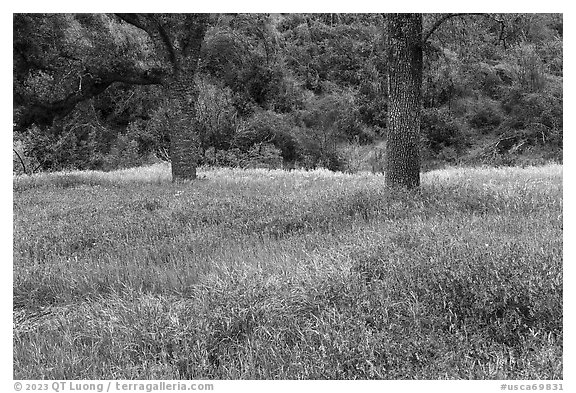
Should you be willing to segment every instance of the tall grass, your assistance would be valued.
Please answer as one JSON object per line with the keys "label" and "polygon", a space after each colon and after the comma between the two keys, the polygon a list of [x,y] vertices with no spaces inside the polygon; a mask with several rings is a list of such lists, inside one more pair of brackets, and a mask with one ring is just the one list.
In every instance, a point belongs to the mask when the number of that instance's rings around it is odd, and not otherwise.
{"label": "tall grass", "polygon": [[383,175],[334,173],[327,171],[293,171],[220,169],[200,170],[198,182],[171,184],[168,166],[155,166],[109,173],[91,172],[58,173],[14,178],[14,378],[86,379],[109,378],[168,379],[172,378],[257,379],[410,379],[467,378],[562,379],[562,167],[450,169],[425,173],[420,193],[386,192]]}

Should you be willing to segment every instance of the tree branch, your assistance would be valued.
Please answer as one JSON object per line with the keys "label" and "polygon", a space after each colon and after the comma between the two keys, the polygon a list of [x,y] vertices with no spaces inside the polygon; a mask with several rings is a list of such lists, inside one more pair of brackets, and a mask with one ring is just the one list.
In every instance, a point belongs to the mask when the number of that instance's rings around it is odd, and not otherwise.
{"label": "tree branch", "polygon": [[506,48],[506,37],[504,37],[505,27],[505,23],[503,20],[494,18],[495,17],[487,16],[488,17],[501,25],[501,28],[498,40],[498,43],[502,42],[504,47],[505,50]]}
{"label": "tree branch", "polygon": [[24,174],[27,175],[28,175],[27,169],[25,164],[22,158],[18,152],[14,147],[13,150],[13,151],[17,156],[18,157],[23,168]]}
{"label": "tree branch", "polygon": [[176,70],[178,65],[174,46],[166,30],[159,19],[153,14],[114,14],[119,18],[125,22],[142,30],[147,33],[153,43],[163,48],[165,56],[172,67]]}
{"label": "tree branch", "polygon": [[154,15],[150,15],[150,19],[155,23],[158,34],[164,45],[164,47],[168,55],[168,59],[171,64],[174,68],[178,67],[176,55],[174,46],[166,30],[159,19]]}
{"label": "tree branch", "polygon": [[151,39],[154,39],[154,32],[150,25],[145,20],[141,20],[139,14],[130,14],[116,13],[115,15],[122,20],[127,23],[142,30],[148,34]]}
{"label": "tree branch", "polygon": [[162,75],[154,72],[147,71],[142,74],[125,74],[118,72],[114,72],[91,78],[84,82],[81,90],[70,94],[63,99],[53,102],[48,103],[33,99],[32,97],[20,95],[14,96],[14,104],[23,108],[18,124],[19,128],[25,128],[34,123],[48,125],[56,118],[62,118],[71,112],[79,103],[89,99],[102,93],[110,86],[115,83],[122,83],[136,85],[145,85],[162,84],[164,79]]}
{"label": "tree branch", "polygon": [[422,42],[425,43],[430,37],[443,23],[449,19],[456,17],[460,17],[474,15],[485,15],[487,14],[477,13],[449,13],[451,14],[446,14],[443,16],[432,25],[427,31],[423,33],[423,37]]}
{"label": "tree branch", "polygon": [[501,25],[501,28],[498,40],[498,42],[504,42],[505,47],[505,40],[504,35],[505,27],[505,23],[502,19],[498,19],[491,15],[486,13],[451,13],[444,15],[433,24],[427,31],[423,33],[423,37],[422,41],[423,45],[431,36],[443,23],[449,19],[456,17],[473,16],[482,16],[498,23]]}

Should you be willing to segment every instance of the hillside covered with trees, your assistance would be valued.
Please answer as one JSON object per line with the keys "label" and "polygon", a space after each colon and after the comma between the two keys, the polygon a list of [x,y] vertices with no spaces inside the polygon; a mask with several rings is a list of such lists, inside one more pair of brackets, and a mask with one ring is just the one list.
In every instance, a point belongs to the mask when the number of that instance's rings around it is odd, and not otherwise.
{"label": "hillside covered with trees", "polygon": [[[186,164],[191,156],[199,165],[241,167],[295,168],[326,168],[336,171],[383,170],[386,148],[388,100],[388,72],[386,16],[378,14],[220,14],[216,15],[56,14],[14,14],[14,172],[72,169],[112,170],[172,159]],[[561,14],[494,14],[446,16],[439,13],[423,16],[424,30],[432,32],[423,45],[420,148],[423,170],[446,165],[520,165],[562,160],[562,134],[563,22]],[[187,139],[178,150],[169,144],[173,138]]]}

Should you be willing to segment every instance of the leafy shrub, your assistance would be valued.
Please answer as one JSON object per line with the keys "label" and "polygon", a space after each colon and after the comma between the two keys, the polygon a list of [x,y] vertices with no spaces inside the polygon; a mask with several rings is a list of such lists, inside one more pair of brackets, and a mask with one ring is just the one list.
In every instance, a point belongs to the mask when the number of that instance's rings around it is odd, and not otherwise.
{"label": "leafy shrub", "polygon": [[477,100],[476,104],[471,111],[468,122],[473,127],[484,131],[488,131],[493,129],[500,125],[503,119],[502,114],[497,102],[484,98],[482,98]]}
{"label": "leafy shrub", "polygon": [[125,134],[120,134],[114,143],[108,155],[104,156],[104,162],[103,169],[109,170],[133,167],[138,166],[143,164],[142,156],[139,153],[139,148],[138,141]]}
{"label": "leafy shrub", "polygon": [[503,64],[492,65],[485,62],[478,62],[480,63],[467,65],[468,75],[465,82],[466,88],[472,92],[477,92],[491,99],[499,99],[502,85],[509,85],[513,76],[508,67]]}
{"label": "leafy shrub", "polygon": [[226,150],[216,150],[213,146],[206,150],[203,159],[203,163],[208,166],[225,167],[258,168],[269,168],[267,169],[281,168],[283,161],[281,151],[272,144],[266,143],[254,145],[247,151],[243,151],[237,148]]}
{"label": "leafy shrub", "polygon": [[277,148],[272,144],[266,144],[254,145],[241,160],[241,167],[254,168],[262,167],[271,169],[276,168],[280,168],[282,165],[282,161],[281,150]]}
{"label": "leafy shrub", "polygon": [[213,147],[209,147],[205,152],[203,160],[203,164],[210,166],[227,167],[238,167],[240,164],[240,158],[243,154],[240,149],[235,148],[228,150],[217,150]]}
{"label": "leafy shrub", "polygon": [[278,130],[283,131],[286,126],[285,117],[272,111],[262,111],[256,113],[245,122],[242,126],[242,128],[236,136],[235,145],[241,148],[248,148],[255,144],[268,142],[274,139],[275,133]]}
{"label": "leafy shrub", "polygon": [[346,155],[338,150],[338,145],[335,140],[331,138],[330,133],[323,130],[315,128],[297,127],[294,130],[299,149],[297,164],[307,169],[313,169],[322,167],[334,171],[341,171],[346,170]]}
{"label": "leafy shrub", "polygon": [[535,45],[531,44],[522,44],[513,50],[518,81],[523,90],[530,92],[534,92],[541,91],[546,85],[545,67],[536,49]]}
{"label": "leafy shrub", "polygon": [[336,149],[331,149],[323,152],[323,153],[316,162],[316,167],[322,167],[332,171],[341,171],[345,170],[346,164],[345,160],[341,155]]}
{"label": "leafy shrub", "polygon": [[556,91],[544,91],[537,93],[525,93],[518,89],[511,89],[505,98],[504,107],[507,113],[506,121],[502,125],[508,129],[519,130],[529,130],[535,140],[542,139],[542,143],[551,142],[558,146],[562,146],[562,130],[563,124],[562,117],[563,109],[562,107],[563,103],[562,94],[558,95]]}
{"label": "leafy shrub", "polygon": [[421,129],[425,140],[431,150],[437,153],[447,147],[459,150],[463,148],[467,141],[461,129],[461,125],[451,117],[449,113],[443,109],[429,108],[422,111]]}
{"label": "leafy shrub", "polygon": [[100,130],[89,124],[76,125],[72,119],[65,119],[54,123],[51,127],[41,128],[35,125],[26,130],[20,138],[24,146],[24,154],[39,165],[40,169],[50,171],[68,169],[93,169],[99,167],[98,136]]}
{"label": "leafy shrub", "polygon": [[254,146],[261,146],[267,144],[274,145],[280,152],[281,157],[284,161],[293,162],[299,158],[299,145],[294,130],[295,127],[288,116],[271,111],[262,111],[256,113],[250,118],[244,122],[235,137],[234,145],[244,151],[248,151]]}
{"label": "leafy shrub", "polygon": [[350,141],[357,140],[363,143],[372,142],[373,135],[370,129],[362,125],[359,109],[359,104],[355,94],[349,90],[343,90],[337,89],[334,91],[321,97],[312,97],[307,100],[305,108],[298,113],[298,118],[300,125],[321,131],[328,138],[335,141],[341,141],[346,140]]}
{"label": "leafy shrub", "polygon": [[234,100],[233,93],[229,88],[220,86],[213,84],[205,78],[197,78],[198,94],[196,105],[196,126],[202,142],[203,148],[214,147],[217,149],[229,149],[239,122],[237,111],[233,104]]}
{"label": "leafy shrub", "polygon": [[379,173],[383,173],[385,166],[385,145],[381,144],[375,145],[361,145],[357,142],[355,143],[343,144],[338,146],[338,151],[344,163],[344,171],[350,173],[356,173],[361,171],[366,172]]}

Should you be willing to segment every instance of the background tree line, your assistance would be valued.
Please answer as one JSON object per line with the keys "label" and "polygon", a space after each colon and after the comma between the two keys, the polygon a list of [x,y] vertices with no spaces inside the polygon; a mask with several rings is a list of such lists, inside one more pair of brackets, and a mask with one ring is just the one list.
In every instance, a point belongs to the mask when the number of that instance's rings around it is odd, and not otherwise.
{"label": "background tree line", "polygon": [[[382,169],[386,144],[389,64],[386,49],[385,17],[377,14],[259,14],[209,15],[14,14],[14,150],[21,155],[14,164],[15,171],[28,170],[95,169],[111,170],[169,159],[185,162],[191,156],[202,165],[326,168],[336,170]],[[420,145],[424,169],[448,163],[518,164],[562,159],[562,16],[557,14],[494,14],[487,17],[465,16],[445,20],[423,44],[422,103]],[[424,14],[424,29],[429,31],[443,16]]]}

